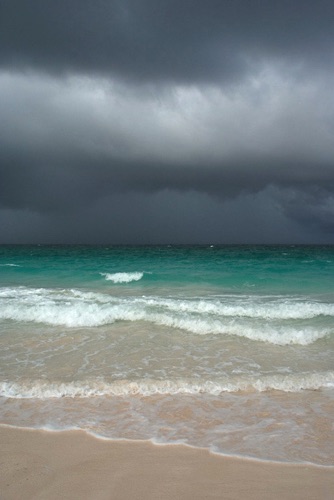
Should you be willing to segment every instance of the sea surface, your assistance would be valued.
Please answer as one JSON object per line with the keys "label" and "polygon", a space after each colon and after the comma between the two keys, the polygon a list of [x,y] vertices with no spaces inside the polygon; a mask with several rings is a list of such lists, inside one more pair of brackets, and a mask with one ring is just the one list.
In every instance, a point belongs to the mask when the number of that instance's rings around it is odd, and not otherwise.
{"label": "sea surface", "polygon": [[219,453],[277,461],[334,465],[334,246],[202,246],[0,246],[0,423],[18,426],[48,429],[81,429],[111,439],[147,439],[161,443],[180,443],[207,448]]}

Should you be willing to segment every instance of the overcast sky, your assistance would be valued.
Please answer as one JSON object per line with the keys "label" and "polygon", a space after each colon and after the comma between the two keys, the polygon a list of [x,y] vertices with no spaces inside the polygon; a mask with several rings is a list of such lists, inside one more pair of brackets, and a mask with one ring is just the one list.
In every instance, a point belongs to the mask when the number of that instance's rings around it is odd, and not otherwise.
{"label": "overcast sky", "polygon": [[0,0],[0,243],[334,243],[334,0]]}

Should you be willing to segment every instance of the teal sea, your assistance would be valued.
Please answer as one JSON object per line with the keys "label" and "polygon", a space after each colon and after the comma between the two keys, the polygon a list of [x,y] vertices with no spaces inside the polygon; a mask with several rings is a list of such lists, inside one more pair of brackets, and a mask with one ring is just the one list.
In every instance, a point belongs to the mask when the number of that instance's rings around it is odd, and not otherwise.
{"label": "teal sea", "polygon": [[334,246],[320,246],[17,246],[1,245],[0,250],[0,424],[47,429],[80,429],[109,439],[147,439],[161,443],[182,443],[210,449],[218,453],[287,462],[308,462],[320,465],[334,465]]}

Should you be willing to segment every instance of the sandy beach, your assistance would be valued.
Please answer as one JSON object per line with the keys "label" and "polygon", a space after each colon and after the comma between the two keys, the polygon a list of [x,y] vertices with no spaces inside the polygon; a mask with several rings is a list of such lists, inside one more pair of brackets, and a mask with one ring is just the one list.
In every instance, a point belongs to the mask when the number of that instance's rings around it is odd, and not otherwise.
{"label": "sandy beach", "polygon": [[111,499],[115,500],[136,499],[140,500],[203,499],[278,499],[315,499],[332,500],[334,488],[334,469],[301,465],[288,465],[222,457],[202,450],[179,445],[158,446],[147,442],[123,441],[110,441],[97,439],[81,431],[54,432],[26,430],[2,426],[0,430],[1,453],[0,500],[23,499],[91,499],[98,500]]}

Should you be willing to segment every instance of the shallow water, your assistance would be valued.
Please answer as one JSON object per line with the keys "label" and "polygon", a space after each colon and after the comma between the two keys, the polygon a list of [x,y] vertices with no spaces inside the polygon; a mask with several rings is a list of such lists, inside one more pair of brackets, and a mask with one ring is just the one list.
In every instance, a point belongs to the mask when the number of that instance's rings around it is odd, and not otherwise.
{"label": "shallow water", "polygon": [[285,461],[333,464],[334,354],[334,247],[275,247],[253,246],[219,247],[157,247],[1,246],[0,254],[0,422],[14,425],[49,428],[82,428],[110,438],[151,439],[161,442],[182,442],[212,449],[222,453]]}

